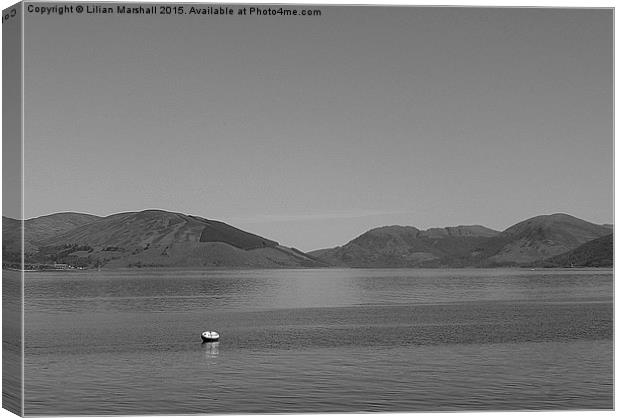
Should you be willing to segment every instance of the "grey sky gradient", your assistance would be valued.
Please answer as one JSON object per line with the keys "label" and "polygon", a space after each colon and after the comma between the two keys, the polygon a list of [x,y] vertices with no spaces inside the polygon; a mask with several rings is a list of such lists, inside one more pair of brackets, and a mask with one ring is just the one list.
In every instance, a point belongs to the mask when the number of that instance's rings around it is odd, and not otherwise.
{"label": "grey sky gradient", "polygon": [[497,230],[534,215],[563,212],[597,223],[613,222],[613,15],[611,9],[515,9],[316,6],[324,12],[322,17],[74,16],[26,16],[25,29],[25,213],[27,218],[62,211],[75,211],[103,215],[124,211],[158,208],[217,219],[304,250],[341,245],[373,226],[403,224],[422,227],[480,223]]}

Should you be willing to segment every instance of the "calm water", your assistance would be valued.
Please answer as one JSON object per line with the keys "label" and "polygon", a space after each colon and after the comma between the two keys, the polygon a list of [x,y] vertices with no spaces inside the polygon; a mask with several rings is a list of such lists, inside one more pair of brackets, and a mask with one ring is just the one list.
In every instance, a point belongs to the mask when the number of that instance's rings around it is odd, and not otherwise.
{"label": "calm water", "polygon": [[[613,278],[610,270],[358,270],[323,269],[312,270],[194,271],[156,270],[28,273],[25,288],[25,414],[148,414],[363,411],[405,411],[505,409],[613,409]],[[221,332],[220,343],[201,344],[200,332],[211,329]]]}

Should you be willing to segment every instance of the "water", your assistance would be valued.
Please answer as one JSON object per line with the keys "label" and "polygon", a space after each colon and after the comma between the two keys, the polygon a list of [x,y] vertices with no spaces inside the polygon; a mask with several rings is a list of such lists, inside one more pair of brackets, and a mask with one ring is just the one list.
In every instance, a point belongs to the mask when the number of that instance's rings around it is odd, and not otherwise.
{"label": "water", "polygon": [[[27,273],[25,288],[25,413],[34,415],[238,413],[564,409],[613,409],[613,279],[611,270],[365,270],[317,269],[305,270],[199,271],[175,270],[149,270]],[[220,343],[200,344],[200,332],[215,329],[222,335]]]}
{"label": "water", "polygon": [[18,271],[2,270],[2,277],[3,284],[2,289],[2,383],[2,407],[18,415],[22,415],[22,347],[22,294],[21,275]]}

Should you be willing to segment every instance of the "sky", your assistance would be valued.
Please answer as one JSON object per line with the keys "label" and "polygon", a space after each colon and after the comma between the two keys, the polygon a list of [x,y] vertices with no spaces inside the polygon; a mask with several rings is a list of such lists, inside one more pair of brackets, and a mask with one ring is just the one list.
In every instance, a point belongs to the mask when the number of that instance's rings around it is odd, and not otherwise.
{"label": "sky", "polygon": [[562,212],[596,223],[613,222],[613,15],[611,9],[561,9],[386,7],[315,7],[323,13],[317,17],[247,16],[149,16],[91,15],[38,16],[26,13],[25,28],[24,216],[29,218],[67,210],[101,215],[157,208],[220,220],[304,251],[342,245],[372,227],[395,224],[425,227],[477,224],[500,230],[532,216]]}

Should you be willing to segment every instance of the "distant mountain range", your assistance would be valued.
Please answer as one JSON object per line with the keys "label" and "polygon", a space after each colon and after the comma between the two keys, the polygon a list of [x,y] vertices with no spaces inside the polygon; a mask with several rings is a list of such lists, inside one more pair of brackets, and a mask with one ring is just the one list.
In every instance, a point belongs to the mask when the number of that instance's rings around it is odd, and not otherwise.
{"label": "distant mountain range", "polygon": [[[313,251],[309,254],[331,265],[349,267],[381,268],[398,267],[484,267],[545,265],[560,266],[593,265],[593,258],[600,260],[599,266],[610,266],[614,260],[606,255],[613,252],[613,229],[606,225],[598,225],[564,214],[554,214],[535,217],[516,224],[501,232],[476,225],[429,229],[424,231],[410,226],[389,226],[372,229],[340,247]],[[610,238],[590,247],[578,257],[566,258],[552,258],[576,250],[582,245],[605,236]]]}
{"label": "distant mountain range", "polygon": [[[121,213],[105,217],[76,213],[58,213],[24,221],[26,262],[30,268],[49,268],[61,266],[90,268],[155,267],[255,268],[338,267],[390,268],[397,267],[475,267],[530,266],[567,267],[613,265],[613,226],[593,224],[565,214],[538,216],[519,223],[503,231],[496,231],[479,225],[436,228],[421,230],[411,226],[384,226],[367,231],[343,246],[306,253],[281,245],[277,242],[239,229],[225,223],[195,216],[158,210]],[[20,221],[3,216],[3,267],[19,266],[20,244]]]}

